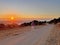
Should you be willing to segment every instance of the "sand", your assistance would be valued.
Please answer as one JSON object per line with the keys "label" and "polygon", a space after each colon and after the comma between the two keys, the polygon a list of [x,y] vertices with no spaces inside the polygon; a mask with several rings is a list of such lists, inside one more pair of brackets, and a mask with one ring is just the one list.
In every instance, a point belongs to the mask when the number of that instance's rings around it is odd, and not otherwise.
{"label": "sand", "polygon": [[10,38],[5,38],[4,40],[0,41],[0,45],[45,45],[45,43],[50,34],[51,30],[53,29],[54,25],[53,25],[47,24],[49,25],[37,26],[33,27],[35,28],[30,27],[32,28],[28,27],[24,28],[25,29],[30,30],[30,31],[23,34],[22,36],[18,35],[16,37],[14,36],[15,37],[11,36]]}
{"label": "sand", "polygon": [[[49,36],[46,41],[45,45],[60,45],[60,24],[55,24],[57,25],[54,25],[53,29],[51,31]],[[27,26],[29,27],[19,28],[7,30],[4,30],[0,31],[0,39],[4,39],[7,38],[18,35],[23,34],[26,32],[31,31],[31,28],[33,27]],[[40,28],[40,26],[36,26],[35,28]],[[43,26],[42,25],[42,27],[43,27]]]}
{"label": "sand", "polygon": [[[2,39],[9,38],[9,37],[18,35],[23,34],[28,31],[30,31],[30,26],[26,27],[24,27],[12,29],[0,30],[0,39]],[[28,30],[27,31],[27,29],[28,29]]]}
{"label": "sand", "polygon": [[[14,29],[6,29],[6,30],[0,30],[0,40],[5,39],[5,38],[8,38],[13,36],[17,36],[17,35],[23,35],[24,33],[26,33],[32,30],[31,29],[32,27],[31,26],[27,26],[27,27],[14,28]],[[35,26],[35,28],[39,28],[40,26]],[[42,26],[42,25],[41,25]]]}
{"label": "sand", "polygon": [[52,30],[50,35],[47,40],[46,45],[60,45],[60,24],[56,24]]}

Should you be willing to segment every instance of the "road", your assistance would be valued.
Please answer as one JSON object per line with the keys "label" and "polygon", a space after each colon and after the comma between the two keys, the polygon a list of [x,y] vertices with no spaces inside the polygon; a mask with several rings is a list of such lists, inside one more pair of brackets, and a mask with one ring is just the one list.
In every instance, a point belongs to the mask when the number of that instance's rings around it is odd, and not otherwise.
{"label": "road", "polygon": [[27,33],[22,36],[17,35],[17,36],[12,38],[8,38],[2,41],[1,41],[0,45],[45,45],[45,43],[51,31],[54,26],[53,25],[49,25],[49,24],[45,26],[41,26],[38,28],[31,29],[33,28],[30,29],[33,30]]}

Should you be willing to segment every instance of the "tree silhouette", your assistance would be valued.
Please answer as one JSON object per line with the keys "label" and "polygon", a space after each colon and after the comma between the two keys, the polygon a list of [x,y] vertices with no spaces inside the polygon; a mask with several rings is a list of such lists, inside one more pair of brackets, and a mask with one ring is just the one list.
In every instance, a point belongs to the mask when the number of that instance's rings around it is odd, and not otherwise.
{"label": "tree silhouette", "polygon": [[40,23],[36,20],[35,20],[31,22],[34,22],[35,25],[38,25]]}
{"label": "tree silhouette", "polygon": [[57,19],[55,18],[47,23],[52,24],[56,24],[60,22],[60,18]]}

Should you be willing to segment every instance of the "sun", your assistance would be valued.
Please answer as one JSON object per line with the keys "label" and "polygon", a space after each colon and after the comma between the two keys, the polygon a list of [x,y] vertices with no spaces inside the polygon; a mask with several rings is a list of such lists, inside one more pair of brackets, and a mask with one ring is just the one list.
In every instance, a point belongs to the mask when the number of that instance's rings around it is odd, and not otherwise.
{"label": "sun", "polygon": [[16,19],[12,16],[12,17],[9,18],[12,20]]}

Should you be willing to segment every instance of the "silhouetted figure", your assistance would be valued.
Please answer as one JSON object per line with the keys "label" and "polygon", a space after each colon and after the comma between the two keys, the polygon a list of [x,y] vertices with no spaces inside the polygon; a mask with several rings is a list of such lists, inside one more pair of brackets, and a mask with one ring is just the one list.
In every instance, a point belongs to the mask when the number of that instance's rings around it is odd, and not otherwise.
{"label": "silhouetted figure", "polygon": [[34,30],[35,23],[36,22],[32,21],[31,26],[32,30]]}

